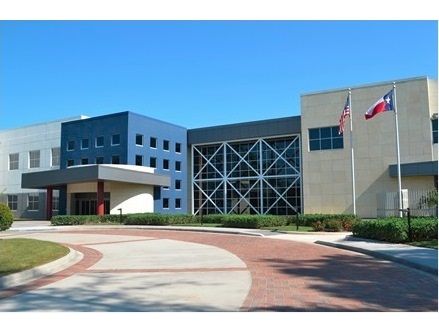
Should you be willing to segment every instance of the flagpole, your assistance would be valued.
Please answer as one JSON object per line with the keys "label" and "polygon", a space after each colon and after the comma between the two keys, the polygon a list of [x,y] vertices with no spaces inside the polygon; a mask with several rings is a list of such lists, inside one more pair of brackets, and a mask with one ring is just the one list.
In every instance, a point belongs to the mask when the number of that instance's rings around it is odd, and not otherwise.
{"label": "flagpole", "polygon": [[396,84],[397,83],[393,82],[393,88],[394,106],[396,134],[396,138],[397,158],[397,165],[398,187],[398,198],[399,216],[402,217],[402,211],[401,211],[403,207],[402,202],[402,198],[401,179],[400,158],[400,150],[399,133],[398,120],[397,107],[396,88]]}
{"label": "flagpole", "polygon": [[353,115],[351,103],[351,88],[349,88],[348,96],[349,100],[349,104],[350,116],[349,115],[350,121],[350,137],[351,157],[351,164],[352,184],[352,190],[353,210],[353,214],[356,215],[356,200],[355,179],[355,164],[354,157],[353,138],[353,134],[352,115]]}

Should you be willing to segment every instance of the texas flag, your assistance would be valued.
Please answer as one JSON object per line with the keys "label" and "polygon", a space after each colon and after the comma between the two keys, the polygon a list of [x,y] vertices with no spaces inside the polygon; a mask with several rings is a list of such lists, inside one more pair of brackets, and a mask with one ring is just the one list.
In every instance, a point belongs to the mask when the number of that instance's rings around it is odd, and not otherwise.
{"label": "texas flag", "polygon": [[389,111],[394,111],[393,96],[393,90],[391,90],[376,102],[369,108],[365,114],[365,119],[367,120],[372,118],[376,115],[382,112]]}

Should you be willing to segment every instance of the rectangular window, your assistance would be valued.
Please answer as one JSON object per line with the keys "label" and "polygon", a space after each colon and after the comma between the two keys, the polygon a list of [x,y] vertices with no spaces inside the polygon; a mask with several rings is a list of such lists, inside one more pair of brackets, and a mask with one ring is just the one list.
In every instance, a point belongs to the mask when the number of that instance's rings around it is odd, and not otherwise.
{"label": "rectangular window", "polygon": [[175,161],[175,171],[181,171],[181,161]]}
{"label": "rectangular window", "polygon": [[163,150],[168,151],[169,151],[169,142],[168,140],[164,140],[163,143]]}
{"label": "rectangular window", "polygon": [[153,137],[151,137],[150,140],[150,147],[153,148],[157,148],[157,138]]}
{"label": "rectangular window", "polygon": [[175,189],[177,190],[181,190],[181,180],[175,180]]}
{"label": "rectangular window", "polygon": [[431,121],[432,123],[432,136],[433,144],[437,144],[438,142],[438,119],[436,118]]}
{"label": "rectangular window", "polygon": [[135,160],[135,164],[138,166],[143,166],[143,156],[141,155],[136,155]]}
{"label": "rectangular window", "polygon": [[163,169],[165,170],[169,170],[169,160],[165,159],[163,161]]}
{"label": "rectangular window", "polygon": [[52,210],[55,211],[59,211],[59,196],[53,196],[52,201]]}
{"label": "rectangular window", "polygon": [[143,146],[143,135],[139,134],[136,134],[136,145],[139,146]]}
{"label": "rectangular window", "polygon": [[116,135],[112,135],[112,139],[111,144],[113,146],[120,145],[120,134],[114,134]]}
{"label": "rectangular window", "polygon": [[18,195],[8,195],[8,208],[9,206],[10,210],[15,211],[17,210],[18,202]]}
{"label": "rectangular window", "polygon": [[75,141],[73,140],[71,140],[67,142],[67,151],[73,151],[75,148]]}
{"label": "rectangular window", "polygon": [[175,146],[175,152],[177,153],[181,153],[181,144],[180,143],[176,143]]}
{"label": "rectangular window", "polygon": [[86,139],[81,139],[81,149],[88,149],[89,147],[89,139],[85,138]]}
{"label": "rectangular window", "polygon": [[95,147],[103,147],[104,145],[104,137],[102,136],[100,136],[96,138],[95,143]]}
{"label": "rectangular window", "polygon": [[81,161],[81,165],[86,165],[90,162],[88,162],[88,158],[82,158]]}
{"label": "rectangular window", "polygon": [[167,198],[163,198],[163,209],[168,209],[169,207],[169,199]]}
{"label": "rectangular window", "polygon": [[34,150],[36,151],[30,151],[29,154],[29,168],[36,168],[40,167],[40,151],[38,150]]}
{"label": "rectangular window", "polygon": [[29,194],[28,197],[28,210],[33,211],[38,211],[39,209],[39,196],[34,194]]}
{"label": "rectangular window", "polygon": [[176,199],[175,200],[175,208],[177,209],[181,209],[181,200],[182,199],[178,198]]}
{"label": "rectangular window", "polygon": [[112,155],[112,164],[120,164],[120,156],[118,155]]}
{"label": "rectangular window", "polygon": [[309,151],[321,150],[338,149],[343,149],[343,134],[338,135],[338,126],[331,127],[315,128],[309,129]]}
{"label": "rectangular window", "polygon": [[9,154],[9,170],[17,170],[19,167],[19,153],[15,153],[13,154]]}
{"label": "rectangular window", "polygon": [[74,165],[74,160],[73,159],[69,159],[68,161],[67,159],[67,167],[75,166]]}
{"label": "rectangular window", "polygon": [[104,157],[100,156],[99,156],[97,157],[96,158],[96,164],[103,164],[104,162]]}
{"label": "rectangular window", "polygon": [[51,165],[52,167],[59,166],[60,164],[60,148],[58,147],[56,147],[51,149]]}
{"label": "rectangular window", "polygon": [[152,168],[156,168],[157,166],[157,159],[154,157],[150,157],[150,167]]}

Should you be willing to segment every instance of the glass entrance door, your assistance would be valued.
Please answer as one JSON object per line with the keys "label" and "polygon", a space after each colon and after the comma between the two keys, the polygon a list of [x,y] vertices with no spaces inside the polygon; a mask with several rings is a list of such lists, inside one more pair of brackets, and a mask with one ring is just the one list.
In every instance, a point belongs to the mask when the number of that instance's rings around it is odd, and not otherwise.
{"label": "glass entrance door", "polygon": [[[73,196],[72,206],[74,206],[73,210],[73,214],[78,215],[96,215],[97,203],[96,193],[74,193]],[[104,213],[109,215],[110,211],[110,193],[104,193]]]}

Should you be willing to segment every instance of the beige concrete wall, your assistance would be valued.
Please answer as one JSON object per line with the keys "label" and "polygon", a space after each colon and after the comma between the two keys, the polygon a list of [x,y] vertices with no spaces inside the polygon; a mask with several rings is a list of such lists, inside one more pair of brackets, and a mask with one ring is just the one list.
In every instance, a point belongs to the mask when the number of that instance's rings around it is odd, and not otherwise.
{"label": "beige concrete wall", "polygon": [[[347,95],[347,90],[302,95],[301,99],[302,129],[303,179],[304,213],[352,213],[351,173],[349,131],[349,124],[347,124],[344,136],[344,149],[317,151],[309,151],[308,128],[337,126]],[[393,112],[382,113],[369,120],[364,120],[364,114],[369,107],[392,88],[392,83],[352,89],[352,105],[356,172],[357,212],[361,217],[376,217],[376,195],[382,192],[397,191],[397,180],[388,175],[389,164],[396,164],[395,124]],[[424,79],[414,79],[397,83],[397,101],[400,133],[401,161],[403,163],[437,160],[437,152],[434,156],[433,149],[437,146],[432,144],[430,114],[433,108],[433,98],[429,93],[435,83]],[[433,177],[413,177],[409,179],[402,177],[402,188],[412,189],[429,188],[433,187]]]}
{"label": "beige concrete wall", "polygon": [[[153,186],[145,185],[133,184],[114,182],[104,182],[104,191],[110,193],[110,214],[119,214],[118,208],[122,208],[123,214],[132,213],[154,212]],[[78,183],[76,184],[71,184],[67,185],[67,214],[71,214],[71,193],[96,193],[97,189],[97,183]]]}

